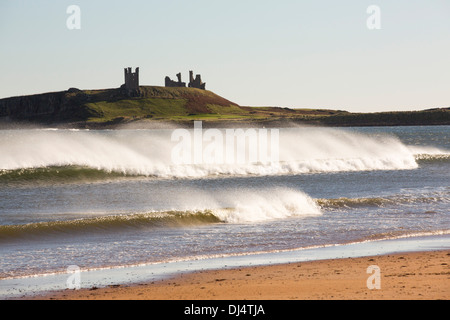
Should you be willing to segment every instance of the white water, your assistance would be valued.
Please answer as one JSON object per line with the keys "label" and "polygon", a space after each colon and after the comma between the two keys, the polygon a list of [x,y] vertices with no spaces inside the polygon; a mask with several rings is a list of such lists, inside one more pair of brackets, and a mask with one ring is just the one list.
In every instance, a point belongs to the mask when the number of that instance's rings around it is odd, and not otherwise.
{"label": "white water", "polygon": [[235,189],[225,188],[213,191],[203,190],[191,187],[184,187],[183,190],[177,189],[171,194],[165,196],[170,206],[158,209],[162,211],[201,212],[209,211],[222,221],[228,223],[244,223],[266,221],[293,217],[312,216],[322,215],[322,212],[316,201],[302,191],[292,189],[285,187],[262,187],[257,190],[244,188]]}
{"label": "white water", "polygon": [[407,146],[394,136],[373,136],[344,130],[320,128],[298,128],[294,130],[281,130],[279,138],[279,162],[265,164],[259,163],[229,164],[209,164],[175,165],[171,160],[171,152],[176,144],[170,140],[171,130],[150,131],[146,130],[130,132],[126,130],[118,131],[22,130],[0,131],[0,170],[12,170],[58,166],[83,166],[110,172],[117,172],[132,175],[140,175],[173,178],[189,178],[216,175],[267,175],[324,172],[416,169],[418,165],[415,158],[415,154],[431,152],[435,154],[443,151],[435,148],[431,150]]}
{"label": "white water", "polygon": [[322,214],[320,209],[313,199],[301,191],[284,188],[266,188],[256,192],[253,190],[241,190],[237,191],[229,190],[224,190],[219,193],[208,194],[197,191],[191,193],[194,197],[191,196],[189,201],[193,203],[200,203],[205,206],[205,209],[214,208],[213,213],[220,219],[225,222],[232,223],[242,223],[263,221],[287,218]]}

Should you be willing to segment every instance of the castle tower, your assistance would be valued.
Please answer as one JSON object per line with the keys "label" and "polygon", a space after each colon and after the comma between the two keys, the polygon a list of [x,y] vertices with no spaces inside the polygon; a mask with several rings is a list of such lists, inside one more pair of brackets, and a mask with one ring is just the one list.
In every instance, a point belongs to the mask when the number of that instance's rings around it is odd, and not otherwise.
{"label": "castle tower", "polygon": [[124,90],[125,88],[125,93],[129,96],[138,96],[140,95],[139,84],[139,67],[136,68],[134,73],[133,74],[132,69],[133,68],[129,67],[124,69],[124,77],[125,82],[123,86]]}
{"label": "castle tower", "polygon": [[201,78],[201,74],[197,74],[194,80],[193,71],[189,71],[190,83],[189,81],[188,87],[196,88],[200,89],[205,90],[206,84],[207,83],[202,82]]}

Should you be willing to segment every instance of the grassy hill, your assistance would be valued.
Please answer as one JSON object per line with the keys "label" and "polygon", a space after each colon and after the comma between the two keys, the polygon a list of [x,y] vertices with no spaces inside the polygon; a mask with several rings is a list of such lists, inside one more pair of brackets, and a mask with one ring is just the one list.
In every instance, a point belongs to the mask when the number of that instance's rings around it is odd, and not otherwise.
{"label": "grassy hill", "polygon": [[63,124],[81,127],[103,127],[139,121],[140,123],[173,122],[180,124],[189,124],[194,120],[202,120],[209,123],[236,123],[250,125],[288,125],[292,123],[302,123],[317,125],[348,126],[353,125],[405,125],[450,124],[450,108],[408,112],[358,113],[351,113],[340,110],[308,109],[295,109],[275,107],[254,107],[240,106],[210,91],[193,88],[173,88],[153,86],[140,86],[140,97],[127,97],[120,89],[86,90],[70,89],[66,91],[0,99],[0,118],[16,121],[25,121],[44,124]]}
{"label": "grassy hill", "polygon": [[141,97],[135,98],[122,97],[115,92],[110,90],[104,91],[95,91],[83,92],[91,96],[91,100],[84,105],[89,114],[86,120],[92,122],[124,121],[149,119],[154,120],[176,121],[183,120],[209,118],[219,119],[239,116],[245,113],[238,105],[217,95],[210,91],[193,88],[171,88],[151,86],[140,86],[141,93]]}
{"label": "grassy hill", "polygon": [[156,120],[182,122],[196,120],[210,121],[233,120],[270,120],[300,118],[311,116],[318,117],[346,113],[342,111],[320,110],[295,110],[286,108],[268,107],[242,107],[210,91],[193,88],[172,88],[149,86],[141,86],[141,97],[135,98],[123,98],[115,92],[110,90],[102,91],[83,91],[83,94],[89,94],[91,101],[84,105],[89,114],[87,121],[97,123],[142,120]]}

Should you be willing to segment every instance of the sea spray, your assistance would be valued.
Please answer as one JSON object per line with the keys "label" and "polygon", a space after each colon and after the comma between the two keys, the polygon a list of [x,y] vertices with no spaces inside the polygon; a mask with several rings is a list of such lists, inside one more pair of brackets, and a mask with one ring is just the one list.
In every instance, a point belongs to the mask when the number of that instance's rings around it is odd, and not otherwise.
{"label": "sea spray", "polygon": [[185,212],[209,212],[223,222],[228,223],[236,223],[259,222],[271,220],[298,217],[303,217],[322,214],[320,207],[310,196],[301,191],[285,187],[265,187],[263,186],[256,189],[239,187],[239,188],[225,187],[218,190],[211,191],[201,190],[197,188],[190,187],[170,195],[168,198],[173,210],[181,210]]}
{"label": "sea spray", "polygon": [[216,210],[215,213],[221,220],[232,223],[238,223],[253,222],[313,215],[319,215],[322,213],[318,205],[307,195],[301,191],[282,188],[274,188],[272,189],[260,190],[253,192],[246,190],[246,192],[238,191],[225,193],[220,201],[227,206],[233,208],[232,210]]}
{"label": "sea spray", "polygon": [[279,133],[279,161],[266,163],[248,161],[244,163],[211,163],[177,164],[172,162],[171,155],[176,142],[171,141],[172,130],[129,130],[107,131],[31,130],[5,130],[0,132],[0,168],[1,172],[35,168],[62,167],[85,167],[128,175],[139,175],[151,177],[174,178],[196,178],[220,175],[270,175],[352,171],[414,169],[418,167],[415,157],[415,150],[405,145],[394,136],[375,136],[338,129],[318,128],[296,128],[294,129],[281,129]]}

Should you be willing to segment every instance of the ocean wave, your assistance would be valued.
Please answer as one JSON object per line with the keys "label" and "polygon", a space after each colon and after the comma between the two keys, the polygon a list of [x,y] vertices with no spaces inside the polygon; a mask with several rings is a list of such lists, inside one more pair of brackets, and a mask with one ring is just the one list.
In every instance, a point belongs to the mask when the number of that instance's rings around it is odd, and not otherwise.
{"label": "ocean wave", "polygon": [[423,204],[441,202],[450,203],[450,194],[444,191],[427,194],[388,196],[384,197],[350,198],[343,197],[332,199],[314,199],[300,191],[288,189],[271,189],[267,190],[261,190],[257,193],[242,191],[238,192],[224,191],[219,199],[205,199],[207,208],[197,208],[182,210],[153,211],[142,213],[107,214],[94,217],[13,225],[0,225],[0,240],[27,239],[38,237],[49,237],[61,235],[73,235],[123,231],[141,229],[185,227],[218,223],[252,223],[278,219],[295,218],[321,215],[328,210],[355,208],[380,208],[405,204]]}
{"label": "ocean wave", "polygon": [[135,178],[141,177],[145,178],[166,179],[174,178],[183,179],[192,179],[237,176],[260,176],[302,174],[346,172],[359,171],[416,169],[418,165],[414,162],[408,164],[402,163],[394,164],[385,159],[355,158],[357,159],[324,159],[292,161],[269,164],[223,165],[182,165],[172,166],[168,165],[150,168],[104,168],[73,165],[15,169],[11,170],[0,169],[0,182],[11,183],[24,183],[28,181],[33,182],[37,181],[53,183],[80,182],[100,181],[104,179]]}
{"label": "ocean wave", "polygon": [[153,227],[170,227],[196,225],[221,222],[221,220],[210,211],[206,210],[204,211],[176,211],[156,212],[114,215],[109,215],[91,218],[85,218],[69,220],[42,222],[14,225],[4,225],[0,226],[0,239],[6,240],[7,239],[26,238],[40,236],[65,235],[78,233],[115,231],[130,228],[134,229],[138,228]]}
{"label": "ocean wave", "polygon": [[322,209],[357,208],[366,207],[378,207],[395,206],[403,204],[424,204],[440,202],[450,203],[450,194],[447,192],[437,192],[429,194],[413,194],[397,195],[382,197],[351,198],[344,197],[333,199],[317,199],[316,202]]}
{"label": "ocean wave", "polygon": [[[197,178],[221,175],[276,175],[351,171],[390,170],[409,170],[418,168],[417,155],[421,154],[434,155],[426,150],[414,150],[404,144],[394,136],[375,136],[342,130],[322,128],[299,128],[295,130],[279,131],[279,157],[274,161],[251,161],[247,158],[242,164],[238,161],[206,163],[188,163],[178,164],[173,161],[173,153],[176,143],[171,140],[170,131],[115,131],[99,132],[95,131],[43,130],[0,131],[0,179],[25,179],[29,177],[44,179],[57,179],[65,174],[67,178],[101,177],[130,176],[139,176],[165,178]],[[202,149],[205,154],[213,147],[204,140]],[[245,154],[254,149],[247,140]],[[257,150],[260,155],[265,150]],[[257,147],[262,148],[262,144]]]}
{"label": "ocean wave", "polygon": [[251,223],[279,219],[317,215],[321,215],[322,211],[312,198],[300,191],[283,188],[271,188],[266,190],[261,190],[257,192],[241,190],[237,191],[223,191],[218,198],[205,196],[203,208],[193,205],[189,209],[177,210],[154,211],[141,213],[108,214],[85,218],[42,222],[14,225],[0,225],[0,240],[60,235],[70,235],[86,233],[97,233],[144,228],[161,228],[180,227],[216,223]]}
{"label": "ocean wave", "polygon": [[[223,165],[194,165],[162,166],[158,168],[147,168],[146,170],[133,168],[111,169],[73,165],[15,169],[11,170],[0,169],[0,182],[10,183],[42,182],[54,183],[87,182],[101,181],[109,179],[132,178],[192,178],[204,178],[234,176],[256,176],[302,174],[384,170],[404,170],[417,168],[416,162],[407,164],[401,163],[394,165],[387,160],[354,158],[355,159],[325,159],[293,161],[267,165],[261,164],[235,165],[231,166]],[[434,154],[422,154],[413,155],[418,163],[443,162],[450,161],[450,153]]]}
{"label": "ocean wave", "polygon": [[415,156],[416,160],[420,163],[427,162],[448,162],[450,159],[450,153],[433,154],[429,154],[423,153],[421,154],[416,154]]}
{"label": "ocean wave", "polygon": [[0,170],[0,183],[17,183],[34,182],[65,183],[84,181],[88,182],[109,179],[115,179],[128,176],[126,174],[118,172],[110,171],[94,168],[75,166],[66,166],[62,167],[58,166],[49,166],[51,167],[29,168],[25,168],[13,170]]}
{"label": "ocean wave", "polygon": [[450,151],[443,149],[435,147],[429,146],[408,146],[408,148],[412,154],[414,154],[415,159],[420,163],[421,162],[445,161],[450,160]]}

